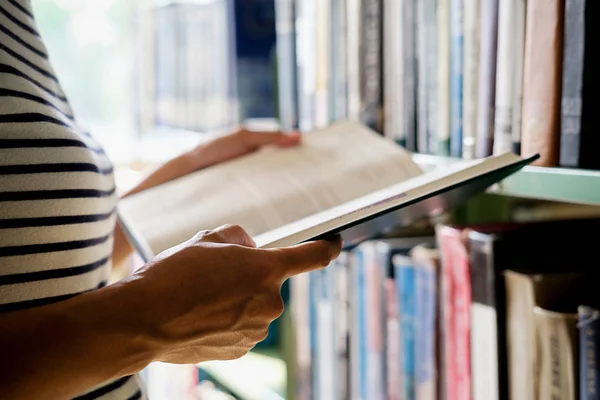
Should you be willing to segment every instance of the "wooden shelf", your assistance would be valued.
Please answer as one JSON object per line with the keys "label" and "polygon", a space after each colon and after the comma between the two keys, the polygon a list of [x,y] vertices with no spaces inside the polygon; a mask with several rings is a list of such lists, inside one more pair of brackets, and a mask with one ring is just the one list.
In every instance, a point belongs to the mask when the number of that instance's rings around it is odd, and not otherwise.
{"label": "wooden shelf", "polygon": [[[600,171],[562,168],[549,168],[528,166],[490,188],[487,192],[517,197],[593,205],[600,205]],[[423,169],[427,170],[454,163],[461,160],[452,158],[419,154],[415,154],[413,158]]]}

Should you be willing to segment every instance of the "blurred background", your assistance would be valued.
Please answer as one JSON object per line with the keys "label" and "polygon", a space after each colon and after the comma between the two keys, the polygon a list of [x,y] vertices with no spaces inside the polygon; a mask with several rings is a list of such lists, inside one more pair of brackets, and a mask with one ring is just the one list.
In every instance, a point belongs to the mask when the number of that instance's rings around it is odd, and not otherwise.
{"label": "blurred background", "polygon": [[50,52],[53,64],[81,123],[85,124],[103,144],[115,163],[128,163],[136,159],[166,158],[193,143],[197,143],[198,133],[223,131],[248,118],[272,119],[276,116],[275,13],[274,0],[195,0],[185,1],[133,0],[32,0],[36,16]]}

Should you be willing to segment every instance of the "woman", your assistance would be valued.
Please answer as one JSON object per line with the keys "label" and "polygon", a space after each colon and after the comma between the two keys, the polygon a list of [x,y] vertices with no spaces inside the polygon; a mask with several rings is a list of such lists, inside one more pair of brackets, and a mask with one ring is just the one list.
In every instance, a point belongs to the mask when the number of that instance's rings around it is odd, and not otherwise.
{"label": "woman", "polygon": [[[134,275],[116,284],[106,286],[112,260],[120,262],[132,251],[120,228],[114,232],[116,198],[111,164],[92,137],[79,127],[48,61],[47,54],[34,21],[29,0],[5,0],[0,3],[0,339],[1,348],[0,389],[3,399],[34,399],[93,398],[134,399],[145,397],[134,375],[153,361],[188,363],[239,358],[266,336],[269,323],[280,315],[284,307],[279,292],[282,282],[292,275],[322,267],[339,254],[341,242],[316,241],[288,248],[269,250],[258,249],[241,227],[227,226],[198,233],[194,238],[162,253]],[[250,152],[263,145],[289,146],[298,143],[298,136],[255,134],[243,130],[201,146],[164,165],[132,191],[137,192],[216,163]]]}

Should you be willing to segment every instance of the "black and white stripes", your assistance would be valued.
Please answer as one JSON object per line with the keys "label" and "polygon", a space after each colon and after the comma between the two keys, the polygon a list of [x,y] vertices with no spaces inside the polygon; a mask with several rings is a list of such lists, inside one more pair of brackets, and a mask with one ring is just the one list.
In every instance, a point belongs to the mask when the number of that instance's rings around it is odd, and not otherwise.
{"label": "black and white stripes", "polygon": [[[7,313],[54,303],[105,286],[110,273],[115,211],[117,199],[113,176],[113,167],[96,141],[78,126],[70,106],[49,62],[46,48],[40,37],[28,0],[5,0],[0,3],[0,313]],[[76,399],[142,399],[137,377],[126,377],[99,385]]]}

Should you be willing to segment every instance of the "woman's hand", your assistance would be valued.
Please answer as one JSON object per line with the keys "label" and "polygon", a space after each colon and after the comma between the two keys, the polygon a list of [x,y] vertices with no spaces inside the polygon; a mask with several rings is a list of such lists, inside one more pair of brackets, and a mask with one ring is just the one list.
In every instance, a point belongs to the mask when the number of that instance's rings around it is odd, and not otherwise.
{"label": "woman's hand", "polygon": [[147,306],[135,312],[135,316],[152,342],[157,345],[156,360],[173,363],[195,363],[208,360],[227,360],[241,357],[267,336],[269,324],[281,315],[284,305],[280,292],[283,282],[291,276],[326,266],[340,254],[342,240],[308,242],[294,247],[275,249],[257,249],[252,239],[239,226],[225,226],[212,231],[201,232],[189,241],[162,253],[153,261],[131,277],[130,295],[144,300]]}
{"label": "woman's hand", "polygon": [[279,131],[272,132],[252,131],[244,129],[239,129],[233,133],[220,137],[198,146],[192,150],[181,155],[164,164],[154,171],[132,190],[125,195],[127,196],[184,176],[201,169],[227,161],[253,152],[264,146],[291,147],[299,144],[301,135],[297,133],[285,134]]}
{"label": "woman's hand", "polygon": [[189,241],[162,253],[154,260],[126,280],[49,305],[0,315],[0,341],[3,345],[0,379],[2,398],[71,398],[102,382],[138,372],[154,361],[177,363],[195,363],[210,360],[227,360],[241,357],[266,336],[269,324],[283,312],[283,303],[280,293],[281,284],[290,276],[326,266],[341,251],[341,241],[314,241],[291,247],[265,250],[255,248],[252,239],[239,227],[228,226],[198,234]]}

